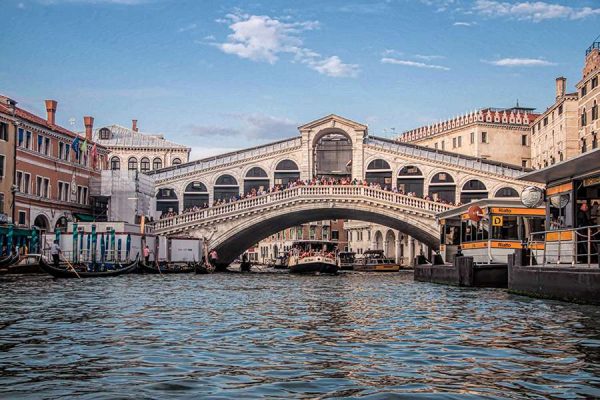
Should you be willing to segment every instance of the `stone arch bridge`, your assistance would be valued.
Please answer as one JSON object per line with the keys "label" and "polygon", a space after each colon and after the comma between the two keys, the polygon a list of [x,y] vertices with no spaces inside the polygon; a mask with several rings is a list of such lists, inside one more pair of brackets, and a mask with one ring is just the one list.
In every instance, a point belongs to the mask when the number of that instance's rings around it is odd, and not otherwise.
{"label": "stone arch bridge", "polygon": [[[389,226],[405,232],[434,249],[438,246],[435,214],[452,206],[422,199],[424,195],[451,203],[465,202],[484,197],[516,197],[527,183],[516,179],[524,170],[518,167],[368,135],[367,126],[335,115],[330,115],[299,127],[300,136],[261,146],[150,172],[157,188],[155,219],[158,234],[188,234],[200,237],[212,237],[211,246],[219,248],[222,261],[228,262],[260,240],[287,227],[316,220],[341,218],[363,220]],[[206,204],[277,185],[285,186],[289,181],[308,180],[315,176],[364,180],[389,191],[361,186],[302,186],[193,212],[180,213],[185,209]],[[169,210],[180,214],[174,217],[159,219],[160,214]],[[392,193],[393,189],[410,195]]]}

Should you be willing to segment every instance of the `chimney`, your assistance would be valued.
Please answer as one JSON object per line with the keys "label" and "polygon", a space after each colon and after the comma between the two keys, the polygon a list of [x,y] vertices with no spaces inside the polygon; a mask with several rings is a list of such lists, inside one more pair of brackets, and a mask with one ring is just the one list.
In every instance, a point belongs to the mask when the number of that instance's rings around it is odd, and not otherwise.
{"label": "chimney", "polygon": [[57,106],[57,101],[53,100],[45,100],[46,107],[47,113],[47,122],[51,125],[55,125],[55,118]]}
{"label": "chimney", "polygon": [[138,120],[137,119],[133,119],[132,122],[132,130],[136,132],[138,132],[138,129],[137,124]]}
{"label": "chimney", "polygon": [[564,96],[566,91],[566,78],[562,77],[558,77],[557,79],[556,77],[556,99],[558,99]]}
{"label": "chimney", "polygon": [[90,142],[92,141],[92,134],[94,118],[91,116],[84,116],[85,136],[87,141]]}

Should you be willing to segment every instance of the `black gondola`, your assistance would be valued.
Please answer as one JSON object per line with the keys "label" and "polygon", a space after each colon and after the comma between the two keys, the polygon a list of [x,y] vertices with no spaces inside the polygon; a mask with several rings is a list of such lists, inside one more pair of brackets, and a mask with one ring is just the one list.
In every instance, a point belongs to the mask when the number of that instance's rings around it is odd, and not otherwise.
{"label": "black gondola", "polygon": [[209,274],[214,272],[216,267],[209,263],[204,262],[202,263],[196,263],[195,266],[195,273],[198,274]]}
{"label": "black gondola", "polygon": [[[118,267],[117,268],[103,271],[88,271],[86,263],[81,263],[69,264],[74,268],[70,268],[68,264],[64,263],[59,264],[59,267],[49,264],[45,258],[41,256],[40,261],[40,266],[44,271],[57,278],[75,278],[79,277],[83,278],[92,277],[111,277],[126,274],[135,271],[138,265],[138,258],[127,264],[123,264],[117,263]],[[102,264],[96,263],[96,267]]]}
{"label": "black gondola", "polygon": [[143,273],[160,274],[168,274],[189,273],[193,273],[196,269],[196,263],[191,263],[191,262],[183,264],[181,263],[167,263],[169,262],[147,264],[143,262],[139,262],[139,266],[138,270]]}
{"label": "black gondola", "polygon": [[2,258],[0,258],[0,269],[8,268],[11,265],[19,261],[19,254],[13,254]]}

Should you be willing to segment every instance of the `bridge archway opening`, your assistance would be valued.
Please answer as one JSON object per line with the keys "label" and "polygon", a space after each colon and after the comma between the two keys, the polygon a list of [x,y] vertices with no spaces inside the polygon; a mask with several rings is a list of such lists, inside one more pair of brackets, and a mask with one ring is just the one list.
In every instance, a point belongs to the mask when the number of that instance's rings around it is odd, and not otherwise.
{"label": "bridge archway opening", "polygon": [[387,186],[388,188],[391,187],[392,181],[392,170],[388,162],[382,159],[376,159],[371,161],[367,167],[365,175],[366,181],[370,184],[372,183],[380,185],[383,188]]}
{"label": "bridge archway opening", "polygon": [[[439,246],[439,235],[407,221],[400,219],[393,213],[386,214],[375,211],[369,211],[365,209],[347,208],[311,205],[310,207],[295,211],[270,217],[266,216],[253,223],[242,227],[231,234],[216,246],[221,264],[228,265],[238,256],[261,240],[277,233],[282,230],[314,221],[334,219],[350,219],[378,224],[407,234],[429,247],[436,250]],[[379,240],[383,248],[384,237]]]}
{"label": "bridge archway opening", "polygon": [[418,197],[422,197],[424,192],[424,177],[421,171],[418,167],[412,165],[403,167],[399,172],[397,180],[397,186],[398,190],[406,194],[410,193],[414,193]]}
{"label": "bridge archway opening", "polygon": [[519,193],[514,188],[508,187],[504,187],[499,189],[496,191],[495,197],[504,198],[517,198],[519,197]]}
{"label": "bridge archway opening", "polygon": [[440,172],[433,176],[429,185],[429,196],[435,200],[440,199],[453,204],[456,200],[456,185],[453,177],[449,174],[445,172]]}
{"label": "bridge archway opening", "polygon": [[279,162],[276,166],[274,174],[274,185],[287,185],[291,181],[296,181],[300,179],[300,171],[297,164],[291,160],[287,159]]}
{"label": "bridge archway opening", "polygon": [[377,230],[376,232],[375,230],[374,241],[374,249],[372,250],[384,250],[384,240],[383,235],[381,231]]}
{"label": "bridge archway opening", "polygon": [[209,198],[209,193],[206,187],[201,181],[195,181],[188,184],[185,189],[183,197],[184,203],[183,205],[184,209],[195,207],[193,206],[199,207],[208,206]]}
{"label": "bridge archway opening", "polygon": [[262,188],[264,190],[269,189],[270,183],[268,175],[265,170],[259,167],[252,167],[246,174],[244,181],[244,194],[251,193],[253,190],[258,191]]}
{"label": "bridge archway opening", "polygon": [[218,177],[215,183],[214,188],[214,201],[223,200],[228,200],[234,197],[239,196],[239,186],[237,180],[231,175],[226,174]]}
{"label": "bridge archway opening", "polygon": [[384,251],[385,255],[389,258],[394,259],[396,258],[396,237],[395,233],[391,230],[387,230],[385,238]]}
{"label": "bridge archway opening", "polygon": [[460,202],[464,204],[476,200],[483,199],[488,197],[488,192],[486,187],[484,183],[478,180],[474,179],[466,182],[463,186],[461,191]]}
{"label": "bridge archway opening", "polygon": [[179,204],[177,195],[175,191],[171,188],[160,188],[156,196],[156,210],[162,214],[163,213],[173,212],[178,213],[179,211]]}
{"label": "bridge archway opening", "polygon": [[335,179],[351,177],[352,155],[352,143],[351,139],[344,131],[337,129],[328,130],[317,136],[314,144],[313,165],[314,166],[313,175],[318,178],[333,178]]}

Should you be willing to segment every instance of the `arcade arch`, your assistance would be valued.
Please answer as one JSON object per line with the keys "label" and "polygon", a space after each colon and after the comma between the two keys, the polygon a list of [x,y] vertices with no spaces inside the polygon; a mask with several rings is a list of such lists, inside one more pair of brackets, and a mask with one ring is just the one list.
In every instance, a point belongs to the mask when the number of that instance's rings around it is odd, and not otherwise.
{"label": "arcade arch", "polygon": [[256,166],[251,168],[246,172],[244,180],[244,194],[248,194],[253,190],[259,191],[261,188],[265,190],[269,189],[270,181],[267,172],[263,169]]}
{"label": "arcade arch", "polygon": [[386,186],[391,188],[392,180],[392,170],[388,162],[382,159],[375,159],[370,162],[367,167],[365,175],[365,180],[369,183],[379,184],[382,188]]}
{"label": "arcade arch", "polygon": [[352,142],[350,138],[344,131],[337,129],[333,129],[324,132],[320,135],[316,137],[313,148],[313,167],[314,165],[313,175],[318,178],[334,178],[338,179],[343,177],[350,178],[351,174],[352,156]]}
{"label": "arcade arch", "polygon": [[274,177],[274,185],[287,185],[291,181],[297,181],[300,177],[300,171],[297,164],[293,161],[288,159],[283,160],[278,162],[275,168]]}
{"label": "arcade arch", "polygon": [[466,182],[463,186],[461,191],[460,202],[464,204],[476,200],[483,199],[488,197],[488,192],[486,187],[484,183],[477,179],[473,179]]}
{"label": "arcade arch", "polygon": [[423,174],[419,168],[415,166],[410,165],[404,167],[399,171],[397,179],[397,186],[398,190],[406,194],[410,193],[414,193],[418,197],[422,197],[424,192],[424,178]]}
{"label": "arcade arch", "polygon": [[456,202],[456,184],[453,177],[449,173],[443,172],[439,172],[433,176],[429,184],[429,191],[428,195],[433,199],[441,199],[447,202],[452,203]]}
{"label": "arcade arch", "polygon": [[223,200],[229,200],[230,198],[239,196],[239,186],[237,180],[232,176],[228,174],[225,174],[218,177],[214,185],[214,190],[213,195],[214,201]]}
{"label": "arcade arch", "polygon": [[202,182],[198,181],[193,181],[186,186],[184,190],[183,199],[183,208],[186,209],[191,208],[195,206],[200,207],[208,206],[209,200],[209,193],[206,187]]}
{"label": "arcade arch", "polygon": [[160,188],[156,196],[156,210],[162,213],[172,212],[179,213],[179,203],[177,195],[175,191],[171,188]]}

